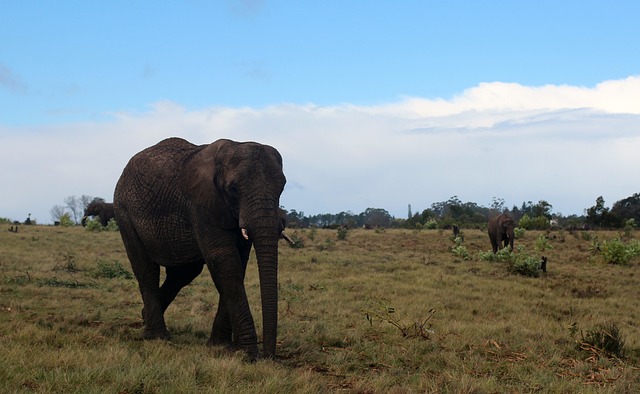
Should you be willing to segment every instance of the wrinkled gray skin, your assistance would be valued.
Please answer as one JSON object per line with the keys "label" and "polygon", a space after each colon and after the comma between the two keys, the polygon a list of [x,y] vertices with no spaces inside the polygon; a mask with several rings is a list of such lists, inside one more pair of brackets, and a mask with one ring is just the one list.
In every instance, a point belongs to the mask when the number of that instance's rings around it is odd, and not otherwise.
{"label": "wrinkled gray skin", "polygon": [[[127,253],[138,282],[143,301],[144,338],[169,338],[169,333],[165,325],[164,312],[180,290],[198,276],[206,263],[220,297],[208,344],[220,344],[245,350],[252,361],[258,357],[257,337],[244,286],[245,271],[252,244],[257,257],[262,303],[263,331],[263,352],[265,357],[274,357],[276,348],[278,287],[277,277],[278,259],[278,241],[283,230],[279,211],[279,199],[286,181],[282,168],[282,157],[273,147],[251,142],[240,143],[222,139],[208,145],[197,146],[178,138],[169,138],[135,155],[125,168],[116,186],[114,197],[116,217]],[[166,267],[166,280],[159,287],[160,267]]]}
{"label": "wrinkled gray skin", "polygon": [[488,232],[492,247],[493,253],[497,253],[498,249],[509,246],[511,251],[513,250],[514,240],[515,236],[514,235],[515,222],[508,214],[502,214],[501,215],[490,218],[488,222]]}
{"label": "wrinkled gray skin", "polygon": [[87,226],[86,225],[86,221],[89,216],[93,217],[98,216],[100,222],[103,227],[107,226],[108,222],[115,217],[114,208],[114,203],[98,202],[91,202],[85,210],[84,215],[81,221],[83,227]]}

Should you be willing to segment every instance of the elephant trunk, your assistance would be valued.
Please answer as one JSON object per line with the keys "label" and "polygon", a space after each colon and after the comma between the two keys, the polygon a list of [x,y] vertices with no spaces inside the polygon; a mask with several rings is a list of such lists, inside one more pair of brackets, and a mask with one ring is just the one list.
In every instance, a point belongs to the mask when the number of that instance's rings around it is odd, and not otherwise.
{"label": "elephant trunk", "polygon": [[263,326],[263,349],[264,357],[271,358],[275,356],[278,316],[278,242],[280,237],[276,209],[270,207],[254,210],[251,216],[254,220],[249,220],[250,226],[243,231],[243,236],[249,237],[253,244],[257,258],[261,293]]}

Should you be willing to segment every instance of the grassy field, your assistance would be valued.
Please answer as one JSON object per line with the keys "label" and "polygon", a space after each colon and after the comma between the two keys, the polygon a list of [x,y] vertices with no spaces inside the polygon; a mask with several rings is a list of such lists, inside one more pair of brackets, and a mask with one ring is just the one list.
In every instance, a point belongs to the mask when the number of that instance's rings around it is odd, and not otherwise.
{"label": "grassy field", "polygon": [[[380,393],[442,392],[467,393],[534,392],[572,393],[579,392],[632,392],[640,387],[640,267],[637,259],[623,265],[606,264],[596,250],[594,241],[618,238],[618,232],[579,232],[553,231],[547,235],[548,272],[534,278],[510,273],[507,263],[485,261],[478,256],[491,249],[487,235],[479,230],[464,230],[464,245],[470,260],[450,251],[454,244],[448,231],[372,230],[348,230],[345,240],[338,239],[336,230],[289,230],[290,234],[304,241],[304,248],[295,249],[280,243],[280,307],[278,359],[244,363],[242,355],[206,345],[218,297],[207,271],[182,292],[165,314],[172,341],[141,341],[141,299],[118,232],[90,232],[80,228],[21,226],[19,234],[0,230],[0,392],[159,393],[213,392],[218,393],[304,393],[329,392]],[[261,330],[259,292],[256,264],[253,256],[248,271],[246,285],[259,334]],[[534,256],[542,233],[530,231],[515,243]],[[600,335],[616,341],[618,352],[608,351],[592,340]],[[622,238],[627,243],[639,238],[637,232]]]}

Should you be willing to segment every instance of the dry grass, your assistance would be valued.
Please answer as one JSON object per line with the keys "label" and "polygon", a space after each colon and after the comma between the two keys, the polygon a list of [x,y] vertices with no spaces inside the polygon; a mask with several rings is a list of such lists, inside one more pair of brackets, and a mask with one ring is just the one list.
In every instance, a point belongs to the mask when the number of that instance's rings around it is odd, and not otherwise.
{"label": "dry grass", "polygon": [[[119,393],[234,392],[452,392],[469,393],[502,392],[630,392],[640,386],[640,293],[638,260],[626,266],[608,265],[590,253],[590,241],[580,233],[556,232],[549,233],[548,272],[535,279],[510,274],[505,264],[480,261],[477,254],[491,249],[486,235],[478,230],[465,230],[465,246],[473,259],[466,261],[452,255],[450,232],[395,230],[377,231],[349,230],[345,241],[338,240],[336,230],[289,230],[304,240],[305,248],[293,249],[282,243],[280,254],[280,310],[278,360],[246,364],[241,355],[205,346],[218,297],[206,272],[180,294],[165,316],[173,336],[172,342],[141,341],[140,298],[135,280],[96,274],[99,265],[123,266],[130,270],[119,234],[110,232],[92,233],[79,228],[21,227],[18,234],[0,231],[0,392],[114,392]],[[624,357],[618,357],[580,342],[588,331],[604,324],[614,324],[624,337]],[[261,330],[259,292],[255,261],[251,259],[246,285],[257,326]],[[529,232],[515,244],[525,244],[527,253],[534,254],[538,232]],[[598,232],[600,241],[618,236],[615,232]]]}

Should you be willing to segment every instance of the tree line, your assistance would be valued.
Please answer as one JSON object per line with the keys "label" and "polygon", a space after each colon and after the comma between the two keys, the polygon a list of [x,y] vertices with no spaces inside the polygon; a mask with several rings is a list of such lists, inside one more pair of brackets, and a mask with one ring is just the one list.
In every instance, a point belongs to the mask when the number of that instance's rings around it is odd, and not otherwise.
{"label": "tree line", "polygon": [[[305,215],[302,211],[284,209],[289,227],[298,228],[318,227],[323,228],[335,228],[343,226],[351,228],[407,228],[412,229],[433,228],[449,228],[456,225],[462,228],[484,228],[489,217],[502,213],[509,213],[523,228],[534,229],[545,229],[555,226],[572,229],[599,228],[624,228],[631,219],[636,223],[640,223],[640,192],[615,203],[608,209],[602,196],[597,198],[594,206],[584,209],[584,215],[574,215],[564,216],[560,213],[554,213],[552,204],[545,200],[524,202],[519,206],[506,207],[503,199],[494,197],[490,206],[486,207],[472,202],[463,202],[456,195],[445,201],[432,203],[430,208],[414,213],[409,204],[407,218],[396,218],[383,208],[369,208],[358,214],[349,211],[332,214]],[[96,200],[105,201],[101,198],[82,195],[81,197],[71,196],[65,198],[64,205],[55,205],[50,212],[52,219],[58,222],[65,217],[78,225],[89,202]]]}
{"label": "tree line", "polygon": [[503,199],[494,197],[489,208],[472,202],[463,202],[456,195],[445,201],[433,203],[430,207],[414,214],[409,204],[407,218],[395,218],[386,210],[379,208],[368,208],[363,212],[356,214],[350,211],[331,214],[306,215],[293,209],[286,210],[288,226],[296,228],[318,227],[323,228],[333,228],[343,226],[353,228],[357,227],[374,228],[407,228],[412,229],[433,228],[450,228],[455,225],[464,228],[484,228],[490,217],[502,213],[508,213],[524,228],[541,230],[556,226],[571,229],[604,228],[620,228],[640,222],[640,193],[636,193],[629,197],[614,203],[611,208],[605,207],[605,202],[602,196],[597,198],[594,206],[584,209],[585,214],[564,216],[560,213],[554,213],[552,204],[545,200],[523,202],[520,206],[506,207]]}

